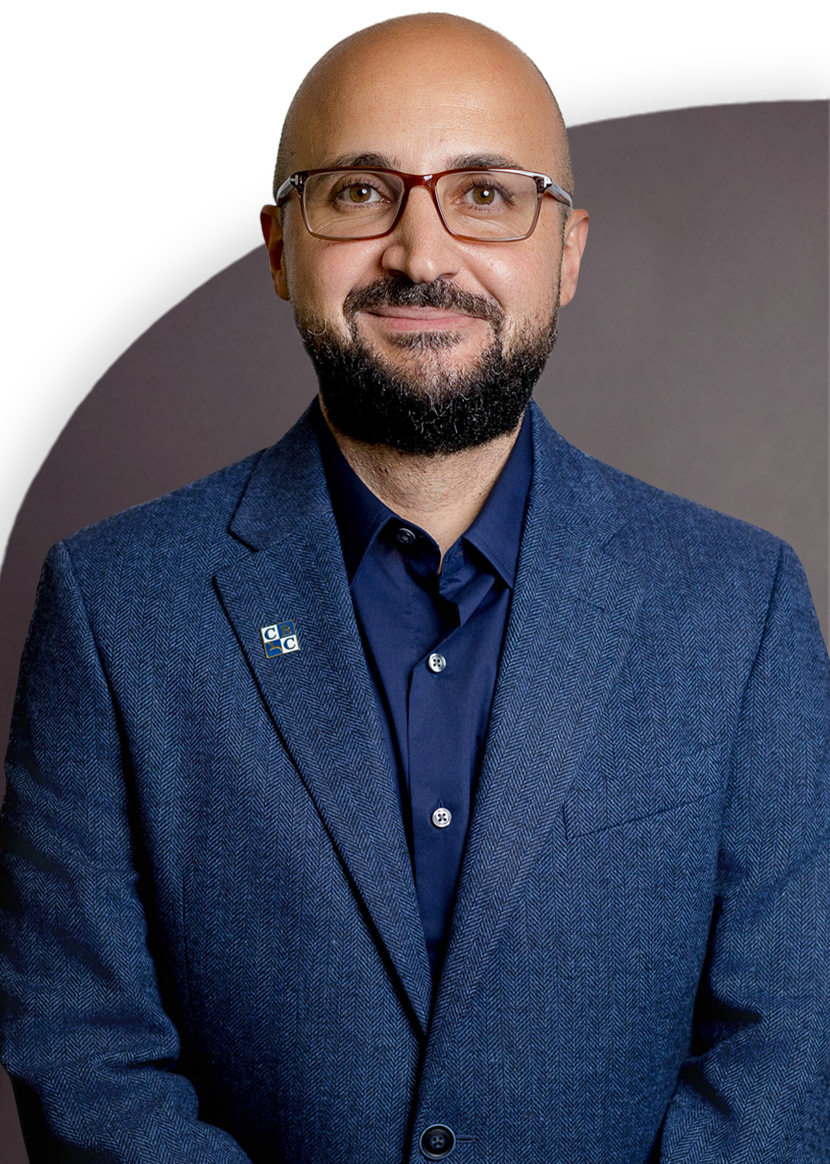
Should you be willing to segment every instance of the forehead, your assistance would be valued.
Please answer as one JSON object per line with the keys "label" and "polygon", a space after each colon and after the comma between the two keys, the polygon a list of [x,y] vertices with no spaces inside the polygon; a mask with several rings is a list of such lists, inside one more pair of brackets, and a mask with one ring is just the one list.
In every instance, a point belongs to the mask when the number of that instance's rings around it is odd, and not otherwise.
{"label": "forehead", "polygon": [[368,154],[383,155],[393,167],[416,173],[449,168],[459,156],[491,155],[501,157],[520,168],[549,171],[555,164],[556,146],[552,99],[541,77],[522,54],[487,44],[418,44],[377,46],[346,54],[318,76],[298,104],[291,135],[292,168],[308,168],[347,163],[348,158]]}

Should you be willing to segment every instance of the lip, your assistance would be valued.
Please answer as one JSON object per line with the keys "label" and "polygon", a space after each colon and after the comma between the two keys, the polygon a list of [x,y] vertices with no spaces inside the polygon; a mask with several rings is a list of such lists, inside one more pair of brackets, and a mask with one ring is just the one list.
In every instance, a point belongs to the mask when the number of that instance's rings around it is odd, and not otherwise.
{"label": "lip", "polygon": [[452,310],[429,307],[405,307],[383,306],[361,313],[376,318],[393,330],[456,330],[477,321],[478,317]]}

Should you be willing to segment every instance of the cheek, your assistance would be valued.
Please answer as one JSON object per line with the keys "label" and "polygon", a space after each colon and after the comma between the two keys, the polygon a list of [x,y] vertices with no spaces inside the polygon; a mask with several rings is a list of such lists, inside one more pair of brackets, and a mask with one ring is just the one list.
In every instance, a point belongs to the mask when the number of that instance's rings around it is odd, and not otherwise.
{"label": "cheek", "polygon": [[538,229],[530,239],[513,244],[504,244],[503,249],[494,245],[486,252],[486,263],[480,263],[477,274],[479,281],[513,319],[548,320],[558,302],[561,251],[557,238],[548,237],[549,232],[543,232]]}
{"label": "cheek", "polygon": [[504,309],[509,319],[519,324],[525,320],[547,322],[557,305],[559,268],[546,255],[534,255],[521,262],[506,262],[494,263],[490,268],[487,288]]}
{"label": "cheek", "polygon": [[365,246],[316,240],[309,236],[305,239],[286,240],[285,257],[287,280],[291,301],[303,309],[314,312],[346,330],[342,311],[344,300],[352,289],[370,282],[377,277],[376,262]]}

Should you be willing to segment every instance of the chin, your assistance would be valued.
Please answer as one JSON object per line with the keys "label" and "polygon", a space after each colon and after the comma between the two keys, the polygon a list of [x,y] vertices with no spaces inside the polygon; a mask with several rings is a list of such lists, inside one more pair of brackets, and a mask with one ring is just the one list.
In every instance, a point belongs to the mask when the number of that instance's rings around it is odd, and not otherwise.
{"label": "chin", "polygon": [[483,364],[489,359],[488,350],[451,347],[437,338],[434,333],[415,336],[419,342],[414,342],[404,347],[376,353],[374,358],[389,374],[410,380],[417,386],[442,383],[448,385],[456,381],[463,382],[478,377]]}
{"label": "chin", "polygon": [[492,333],[482,341],[462,332],[432,329],[402,333],[373,342],[359,335],[357,341],[362,350],[392,375],[412,380],[414,387],[428,387],[432,384],[452,382],[455,378],[475,377],[482,363],[494,349],[501,350],[501,341]]}

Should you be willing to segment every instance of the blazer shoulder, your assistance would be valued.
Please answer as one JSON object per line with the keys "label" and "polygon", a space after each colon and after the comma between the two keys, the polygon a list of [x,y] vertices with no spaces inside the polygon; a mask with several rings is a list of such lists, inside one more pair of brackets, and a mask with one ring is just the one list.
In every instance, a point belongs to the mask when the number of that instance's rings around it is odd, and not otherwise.
{"label": "blazer shoulder", "polygon": [[687,547],[697,553],[708,549],[719,552],[727,546],[734,552],[742,548],[754,556],[777,559],[786,543],[769,531],[680,495],[659,488],[596,460],[596,466],[630,524],[637,527],[652,551],[664,547],[675,553],[679,547]]}
{"label": "blazer shoulder", "polygon": [[643,566],[651,576],[662,574],[668,582],[699,587],[708,592],[720,586],[747,588],[757,596],[768,595],[781,560],[798,560],[792,548],[778,536],[756,526],[650,484],[602,462],[570,444],[539,414],[534,431],[534,450],[540,452],[541,472],[552,495],[579,510],[587,524],[606,526],[609,543]]}
{"label": "blazer shoulder", "polygon": [[81,529],[61,541],[73,563],[88,563],[93,570],[118,557],[140,558],[166,540],[174,543],[184,552],[190,542],[204,543],[225,532],[241,495],[257,464],[268,450],[262,450],[235,463],[159,497],[136,505]]}
{"label": "blazer shoulder", "polygon": [[46,562],[72,572],[91,617],[93,610],[138,608],[160,612],[169,609],[174,596],[181,602],[194,601],[221,569],[250,552],[263,530],[279,535],[301,523],[306,511],[319,512],[325,501],[317,438],[308,419],[311,405],[282,438],[274,444],[182,487],[87,526],[52,546]]}
{"label": "blazer shoulder", "polygon": [[[306,411],[289,431],[273,445],[169,493],[130,508],[75,532],[61,543],[76,571],[96,579],[117,569],[123,579],[126,563],[136,572],[150,567],[167,575],[177,572],[177,563],[186,563],[190,571],[199,563],[217,568],[243,548],[244,532],[252,510],[256,516],[290,508],[290,498],[300,498],[307,508],[312,497],[319,506],[319,456],[314,432]],[[247,522],[239,523],[239,514],[245,512]]]}

